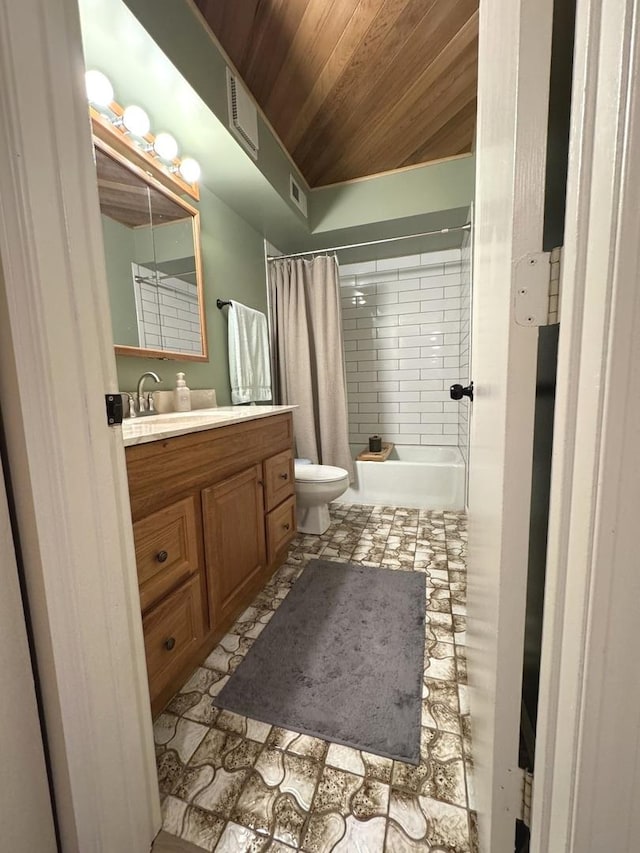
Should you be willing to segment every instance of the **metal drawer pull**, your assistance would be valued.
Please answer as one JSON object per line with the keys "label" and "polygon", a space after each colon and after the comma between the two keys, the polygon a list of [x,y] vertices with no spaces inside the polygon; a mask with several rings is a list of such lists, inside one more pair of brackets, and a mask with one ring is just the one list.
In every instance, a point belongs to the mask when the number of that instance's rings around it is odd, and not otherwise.
{"label": "metal drawer pull", "polygon": [[165,562],[167,560],[168,556],[168,552],[164,550],[161,550],[156,556],[157,561],[161,563]]}
{"label": "metal drawer pull", "polygon": [[289,476],[289,474],[287,473],[282,473],[278,476],[283,480],[288,480]]}
{"label": "metal drawer pull", "polygon": [[164,645],[167,650],[170,651],[175,647],[176,642],[174,637],[170,637],[165,641]]}

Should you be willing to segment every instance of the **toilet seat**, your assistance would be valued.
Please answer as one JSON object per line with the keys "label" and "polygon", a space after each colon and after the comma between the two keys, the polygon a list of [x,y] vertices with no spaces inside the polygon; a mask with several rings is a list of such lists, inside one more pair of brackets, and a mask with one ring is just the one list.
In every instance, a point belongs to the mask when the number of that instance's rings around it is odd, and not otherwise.
{"label": "toilet seat", "polygon": [[306,464],[295,464],[295,481],[301,483],[307,483],[318,482],[327,483],[336,482],[348,477],[348,472],[340,467],[314,464]]}

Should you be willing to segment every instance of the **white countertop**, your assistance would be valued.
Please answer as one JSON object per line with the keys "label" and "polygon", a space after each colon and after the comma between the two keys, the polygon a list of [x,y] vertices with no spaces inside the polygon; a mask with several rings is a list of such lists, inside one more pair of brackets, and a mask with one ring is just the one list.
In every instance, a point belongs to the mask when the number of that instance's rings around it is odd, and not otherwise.
{"label": "white countertop", "polygon": [[292,411],[298,406],[255,405],[257,406],[230,406],[196,410],[184,413],[175,412],[138,418],[128,418],[123,421],[122,429],[125,446],[137,445],[182,435],[221,427]]}

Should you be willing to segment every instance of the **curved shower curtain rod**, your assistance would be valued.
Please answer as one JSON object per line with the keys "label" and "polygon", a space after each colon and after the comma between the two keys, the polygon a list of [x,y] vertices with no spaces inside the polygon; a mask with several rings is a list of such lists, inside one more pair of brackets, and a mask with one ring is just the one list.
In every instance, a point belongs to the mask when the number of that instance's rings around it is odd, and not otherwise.
{"label": "curved shower curtain rod", "polygon": [[267,256],[267,261],[270,261],[323,254],[342,250],[358,248],[409,239],[453,233],[460,231],[467,231],[471,229],[471,223],[468,222],[463,225],[444,228],[436,230],[370,241],[301,252],[274,256]]}

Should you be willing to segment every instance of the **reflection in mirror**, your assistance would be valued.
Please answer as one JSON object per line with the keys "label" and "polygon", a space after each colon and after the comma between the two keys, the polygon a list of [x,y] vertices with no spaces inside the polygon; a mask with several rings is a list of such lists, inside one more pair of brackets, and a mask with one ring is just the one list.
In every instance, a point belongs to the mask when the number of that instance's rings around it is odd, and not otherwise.
{"label": "reflection in mirror", "polygon": [[96,144],[96,165],[116,353],[195,360],[206,359],[202,286],[199,271],[199,217],[195,209],[136,167]]}

